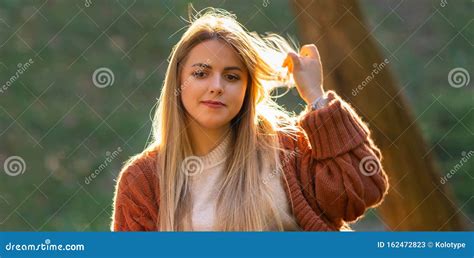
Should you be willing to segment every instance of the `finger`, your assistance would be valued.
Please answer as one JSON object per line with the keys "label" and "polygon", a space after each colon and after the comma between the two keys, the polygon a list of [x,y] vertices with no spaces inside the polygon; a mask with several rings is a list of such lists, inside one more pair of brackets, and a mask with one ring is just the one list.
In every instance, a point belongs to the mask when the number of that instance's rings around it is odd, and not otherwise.
{"label": "finger", "polygon": [[301,47],[300,54],[301,56],[306,57],[314,58],[319,60],[320,58],[319,52],[317,48],[314,44],[309,44],[307,45],[303,45],[305,46]]}
{"label": "finger", "polygon": [[283,62],[282,67],[287,67],[290,60],[290,57],[287,55]]}
{"label": "finger", "polygon": [[293,70],[292,63],[291,59],[289,55],[287,55],[283,62],[282,67],[287,68],[287,72],[290,73],[292,73],[292,68]]}
{"label": "finger", "polygon": [[292,68],[294,68],[290,70],[296,69],[299,69],[301,65],[300,59],[298,55],[298,54],[291,52],[289,53],[288,54],[288,55],[291,59]]}

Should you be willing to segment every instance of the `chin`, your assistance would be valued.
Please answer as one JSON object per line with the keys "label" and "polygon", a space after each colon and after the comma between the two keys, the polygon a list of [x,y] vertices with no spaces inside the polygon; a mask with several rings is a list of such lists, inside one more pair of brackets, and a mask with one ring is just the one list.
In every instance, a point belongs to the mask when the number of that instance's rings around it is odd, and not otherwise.
{"label": "chin", "polygon": [[224,119],[219,119],[219,120],[214,118],[206,119],[202,119],[202,118],[196,121],[200,122],[199,123],[203,128],[212,129],[217,129],[225,126],[230,123],[230,120]]}

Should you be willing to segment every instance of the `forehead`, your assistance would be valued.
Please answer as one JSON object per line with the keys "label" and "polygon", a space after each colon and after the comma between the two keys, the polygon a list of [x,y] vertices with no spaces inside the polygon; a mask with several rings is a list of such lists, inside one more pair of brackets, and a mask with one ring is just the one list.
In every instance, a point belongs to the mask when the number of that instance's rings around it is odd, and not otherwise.
{"label": "forehead", "polygon": [[186,66],[190,66],[196,63],[202,63],[209,64],[213,67],[218,67],[237,66],[244,69],[245,67],[238,54],[235,50],[231,45],[220,40],[208,40],[198,44],[192,48],[185,63]]}

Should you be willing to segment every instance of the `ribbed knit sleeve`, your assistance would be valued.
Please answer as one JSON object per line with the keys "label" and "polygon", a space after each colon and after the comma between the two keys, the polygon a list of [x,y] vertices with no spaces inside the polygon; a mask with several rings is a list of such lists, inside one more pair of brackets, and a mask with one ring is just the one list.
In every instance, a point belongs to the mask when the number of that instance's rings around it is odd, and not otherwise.
{"label": "ribbed knit sleeve", "polygon": [[388,189],[388,179],[380,163],[381,153],[371,140],[369,130],[349,104],[341,99],[331,90],[328,94],[329,101],[328,106],[321,109],[308,112],[300,118],[300,125],[303,129],[307,137],[299,137],[297,145],[301,153],[298,166],[301,171],[300,177],[303,185],[310,184],[310,189],[306,193],[310,200],[314,200],[314,206],[319,210],[335,225],[340,227],[344,221],[351,222],[362,216],[368,208],[378,205],[383,199]]}
{"label": "ribbed knit sleeve", "polygon": [[158,207],[155,196],[152,183],[153,180],[150,172],[137,164],[133,164],[124,168],[120,173],[116,188],[114,200],[114,204],[113,219],[111,227],[111,231],[152,231],[156,230],[156,219]]}

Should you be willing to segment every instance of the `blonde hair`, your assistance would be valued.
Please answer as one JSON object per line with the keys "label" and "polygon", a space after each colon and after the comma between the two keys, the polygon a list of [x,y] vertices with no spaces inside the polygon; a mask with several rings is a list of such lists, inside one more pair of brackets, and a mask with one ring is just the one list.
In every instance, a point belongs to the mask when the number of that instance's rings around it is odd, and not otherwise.
{"label": "blonde hair", "polygon": [[284,76],[285,72],[281,66],[287,53],[295,50],[284,38],[276,34],[267,34],[261,37],[256,33],[247,31],[236,19],[234,15],[222,9],[206,8],[193,16],[190,25],[177,44],[173,47],[169,60],[169,64],[153,121],[153,138],[149,147],[158,149],[157,166],[160,196],[159,203],[158,229],[162,231],[175,231],[184,230],[190,219],[192,203],[189,192],[188,176],[181,171],[181,163],[189,156],[193,155],[190,138],[187,133],[185,109],[180,97],[181,84],[180,79],[181,66],[193,47],[206,40],[221,40],[231,45],[239,55],[246,66],[249,74],[249,79],[242,108],[231,122],[231,139],[233,148],[228,152],[224,173],[217,183],[219,188],[216,211],[215,229],[225,231],[248,231],[283,230],[282,220],[269,189],[264,180],[262,160],[269,160],[272,171],[282,172],[279,160],[279,147],[278,130],[291,134],[297,130],[294,124],[294,115],[286,112],[273,101],[271,94],[275,87],[291,84],[291,78]]}

